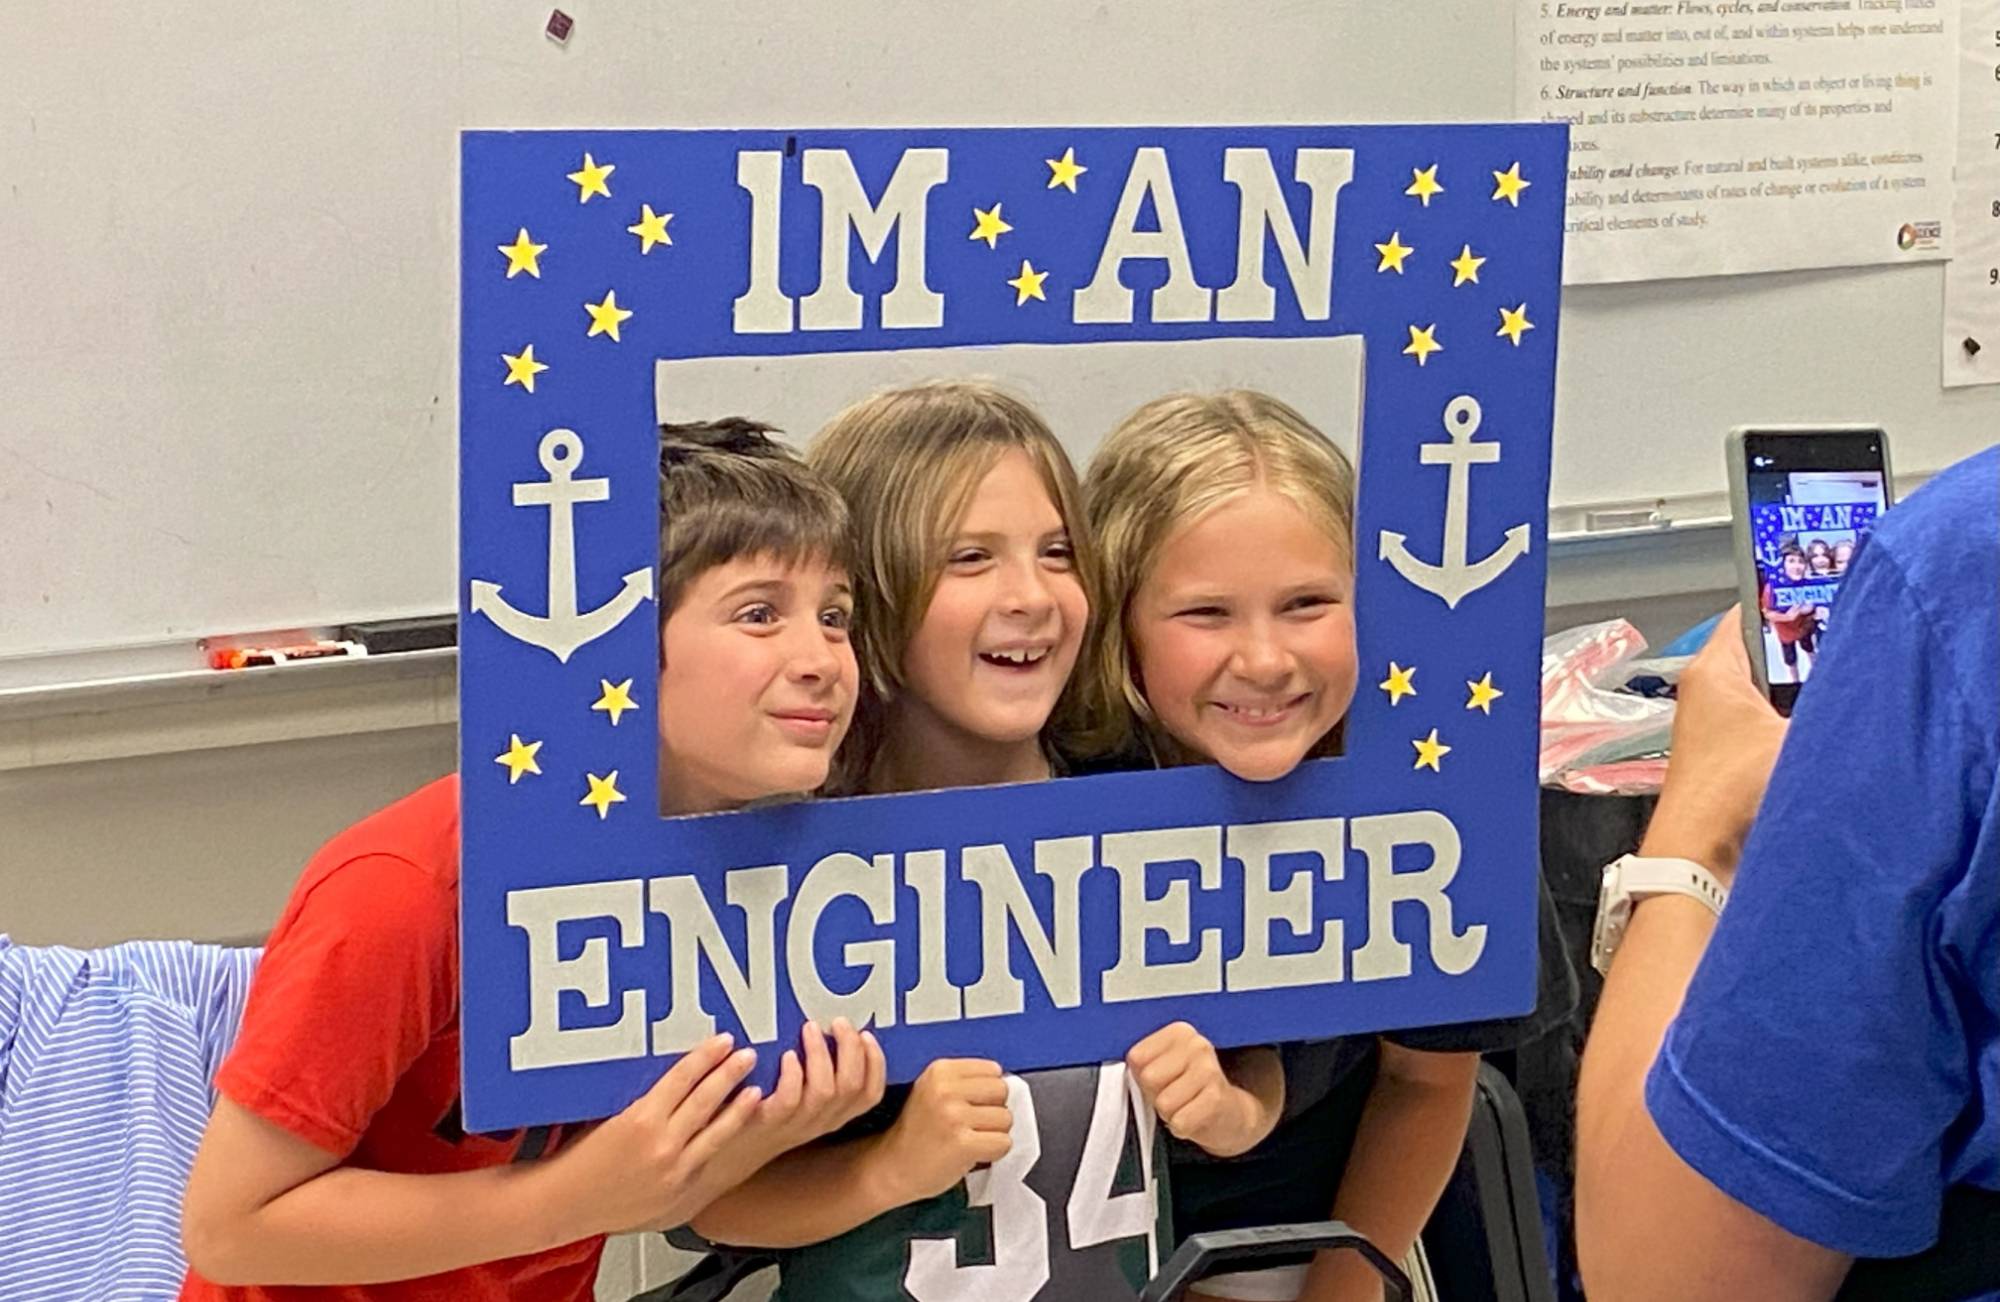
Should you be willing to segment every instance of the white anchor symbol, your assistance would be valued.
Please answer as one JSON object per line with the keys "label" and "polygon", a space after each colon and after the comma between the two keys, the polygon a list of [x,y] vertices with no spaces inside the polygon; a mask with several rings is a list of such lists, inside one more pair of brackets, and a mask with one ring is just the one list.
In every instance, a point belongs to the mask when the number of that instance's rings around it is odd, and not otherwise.
{"label": "white anchor symbol", "polygon": [[518,610],[501,597],[499,584],[475,579],[470,582],[472,611],[484,614],[509,636],[550,651],[563,663],[580,647],[613,630],[642,602],[651,598],[652,570],[648,568],[626,573],[619,594],[596,610],[579,613],[577,605],[573,508],[575,503],[607,501],[611,495],[608,478],[573,479],[583,453],[583,441],[570,429],[555,429],[543,436],[538,459],[550,478],[513,484],[513,503],[517,506],[547,506],[550,510],[548,557],[548,610],[546,616],[534,616]]}
{"label": "white anchor symbol", "polygon": [[1449,470],[1441,559],[1436,566],[1418,560],[1406,549],[1406,535],[1386,530],[1381,531],[1379,555],[1412,583],[1440,597],[1451,609],[1470,593],[1494,581],[1515,559],[1529,551],[1530,526],[1524,523],[1505,530],[1505,543],[1479,562],[1467,564],[1467,522],[1470,466],[1499,462],[1502,453],[1498,443],[1473,444],[1482,419],[1481,407],[1470,395],[1461,395],[1446,405],[1443,420],[1451,442],[1420,445],[1420,461],[1425,465],[1446,464]]}

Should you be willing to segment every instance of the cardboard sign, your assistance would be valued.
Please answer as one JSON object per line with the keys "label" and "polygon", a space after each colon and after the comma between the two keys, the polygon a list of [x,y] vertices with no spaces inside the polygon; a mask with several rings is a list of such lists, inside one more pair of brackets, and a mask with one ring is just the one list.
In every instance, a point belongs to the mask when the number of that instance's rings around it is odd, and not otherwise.
{"label": "cardboard sign", "polygon": [[[1560,126],[1368,127],[467,133],[462,148],[461,560],[462,916],[465,1117],[476,1131],[596,1117],[617,1111],[714,1027],[761,1047],[794,1045],[802,1020],[846,1015],[879,1033],[895,1081],[940,1055],[990,1055],[1012,1070],[1119,1058],[1142,1035],[1182,1017],[1225,1046],[1521,1014],[1535,996],[1538,677],[1566,147]],[[1356,335],[1365,349],[1355,602],[1361,677],[1341,759],[1312,762],[1281,783],[1249,785],[1211,767],[836,801],[670,820],[658,817],[656,360],[998,344]]]}

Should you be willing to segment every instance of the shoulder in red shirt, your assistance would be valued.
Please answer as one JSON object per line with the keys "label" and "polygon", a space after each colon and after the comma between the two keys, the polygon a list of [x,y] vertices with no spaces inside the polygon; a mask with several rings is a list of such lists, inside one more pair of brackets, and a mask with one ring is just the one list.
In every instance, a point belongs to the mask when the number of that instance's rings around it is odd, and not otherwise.
{"label": "shoulder in red shirt", "polygon": [[[459,810],[456,776],[433,783],[335,836],[307,865],[267,943],[236,1045],[217,1075],[216,1088],[234,1102],[356,1167],[414,1175],[454,1172],[546,1157],[560,1143],[562,1128],[537,1128],[500,1135],[468,1135],[460,1125],[458,985]],[[358,1287],[224,1288],[189,1275],[182,1302],[424,1302],[434,1299],[588,1299],[603,1239],[593,1238],[555,1250],[395,1284]]]}

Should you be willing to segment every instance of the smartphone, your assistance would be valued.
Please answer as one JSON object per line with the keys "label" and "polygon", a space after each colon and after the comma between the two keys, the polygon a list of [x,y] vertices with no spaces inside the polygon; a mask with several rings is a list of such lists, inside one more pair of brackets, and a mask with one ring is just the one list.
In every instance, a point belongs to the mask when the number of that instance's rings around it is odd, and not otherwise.
{"label": "smartphone", "polygon": [[1734,429],[1726,440],[1733,526],[1744,635],[1753,672],[1775,708],[1788,716],[1827,639],[1836,635],[1839,586],[1878,520],[1893,501],[1886,435],[1881,428],[1853,426],[1747,426]]}

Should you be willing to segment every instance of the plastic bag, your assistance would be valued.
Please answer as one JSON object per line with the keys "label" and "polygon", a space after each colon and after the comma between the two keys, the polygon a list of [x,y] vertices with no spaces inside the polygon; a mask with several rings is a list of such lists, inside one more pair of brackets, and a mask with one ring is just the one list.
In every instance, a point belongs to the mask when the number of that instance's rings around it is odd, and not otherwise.
{"label": "plastic bag", "polygon": [[1663,782],[1674,711],[1673,701],[1621,690],[1634,676],[1674,683],[1687,659],[1642,660],[1647,641],[1628,621],[1616,620],[1558,632],[1545,640],[1542,661],[1542,714],[1539,774],[1542,784],[1584,794],[1647,794],[1657,792]]}

